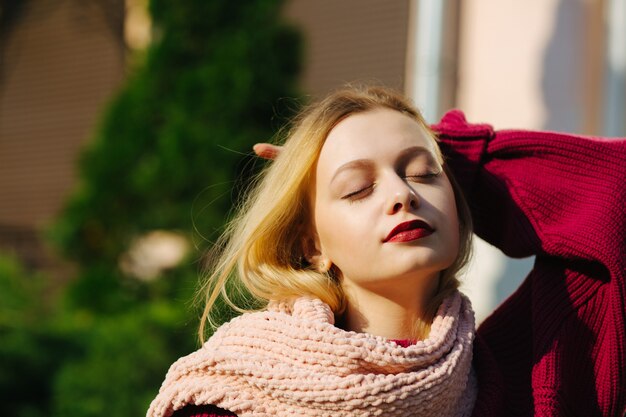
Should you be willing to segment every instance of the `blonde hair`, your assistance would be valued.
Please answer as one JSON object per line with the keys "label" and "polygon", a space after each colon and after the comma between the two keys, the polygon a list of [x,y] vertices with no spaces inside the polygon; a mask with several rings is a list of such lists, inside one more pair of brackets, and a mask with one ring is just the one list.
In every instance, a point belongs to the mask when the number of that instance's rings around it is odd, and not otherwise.
{"label": "blonde hair", "polygon": [[[379,108],[387,108],[401,112],[413,118],[428,131],[432,132],[418,111],[400,94],[382,87],[356,87],[348,86],[331,94],[323,100],[307,107],[295,118],[280,154],[261,174],[216,245],[209,275],[203,289],[205,305],[199,330],[200,341],[204,341],[207,324],[215,328],[218,324],[214,320],[216,302],[221,295],[227,305],[239,312],[243,312],[262,307],[269,301],[306,295],[322,299],[338,316],[345,309],[345,298],[340,284],[331,273],[320,273],[306,261],[303,246],[303,236],[310,232],[312,216],[308,190],[317,160],[327,136],[336,124],[349,115]],[[438,292],[427,310],[431,316],[419,319],[415,325],[416,338],[429,334],[430,322],[442,300],[459,287],[457,275],[470,257],[472,230],[470,213],[461,191],[449,171],[437,146],[438,156],[453,187],[459,220],[460,243],[458,256],[451,266],[442,272]],[[243,307],[233,299],[233,294],[248,293],[252,301]],[[432,138],[438,140],[433,132]]]}

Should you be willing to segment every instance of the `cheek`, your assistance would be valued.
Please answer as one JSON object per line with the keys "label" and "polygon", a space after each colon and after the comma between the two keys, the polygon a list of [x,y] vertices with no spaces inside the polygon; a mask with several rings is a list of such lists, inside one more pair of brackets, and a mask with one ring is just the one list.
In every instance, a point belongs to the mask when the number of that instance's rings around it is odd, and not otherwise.
{"label": "cheek", "polygon": [[443,204],[439,207],[446,221],[445,225],[446,229],[446,237],[447,245],[449,245],[449,258],[453,261],[458,254],[460,246],[460,233],[458,213],[454,196],[451,186],[450,187],[445,194]]}
{"label": "cheek", "polygon": [[325,209],[317,209],[315,218],[317,231],[322,247],[328,249],[343,245],[354,233],[353,228],[353,224],[354,218],[348,215],[341,210],[327,208]]}
{"label": "cheek", "polygon": [[334,207],[318,208],[315,213],[316,227],[322,251],[335,263],[343,263],[355,257],[356,248],[365,249],[366,243],[374,238],[372,230],[373,220],[366,215],[365,210],[357,210],[351,206],[347,205],[344,207]]}
{"label": "cheek", "polygon": [[337,237],[334,232],[337,228],[338,220],[336,215],[324,207],[317,206],[315,209],[315,226],[319,241],[320,249],[325,256],[325,252],[329,246],[334,246],[336,243]]}
{"label": "cheek", "polygon": [[455,212],[453,217],[450,223],[451,230],[450,231],[450,245],[452,250],[455,260],[460,248],[460,241],[459,222]]}

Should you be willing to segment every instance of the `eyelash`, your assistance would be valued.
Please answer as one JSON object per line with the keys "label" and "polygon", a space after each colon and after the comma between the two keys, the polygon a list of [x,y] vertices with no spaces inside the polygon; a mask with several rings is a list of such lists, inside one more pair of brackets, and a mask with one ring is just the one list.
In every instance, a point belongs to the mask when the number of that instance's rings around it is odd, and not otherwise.
{"label": "eyelash", "polygon": [[[351,202],[355,202],[365,197],[365,193],[370,190],[373,189],[375,184],[372,184],[368,186],[359,190],[352,192],[342,197],[342,199],[348,200]],[[363,194],[362,198],[360,195]]]}
{"label": "eyelash", "polygon": [[407,179],[419,179],[417,180],[431,179],[436,177],[439,176],[440,172],[432,172],[428,173],[420,175],[408,175],[403,178]]}
{"label": "eyelash", "polygon": [[[372,184],[368,186],[356,191],[350,193],[342,197],[342,199],[348,200],[352,203],[357,202],[369,195],[364,193],[370,191],[374,188],[375,184]],[[439,176],[440,172],[431,172],[421,175],[407,175],[403,177],[404,179],[420,181],[418,180],[429,180],[438,176]]]}

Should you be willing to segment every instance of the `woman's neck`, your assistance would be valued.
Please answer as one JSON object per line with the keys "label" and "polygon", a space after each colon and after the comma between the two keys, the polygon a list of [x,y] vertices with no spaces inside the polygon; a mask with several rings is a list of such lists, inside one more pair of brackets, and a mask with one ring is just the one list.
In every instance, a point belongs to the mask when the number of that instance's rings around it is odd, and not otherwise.
{"label": "woman's neck", "polygon": [[402,340],[411,340],[428,336],[418,334],[419,322],[422,321],[428,324],[432,321],[429,311],[430,303],[437,293],[439,282],[439,272],[427,278],[418,280],[420,285],[416,285],[414,280],[404,280],[394,284],[386,283],[380,288],[359,286],[349,279],[343,280],[342,285],[347,298],[347,306],[343,319],[343,326],[345,330],[368,333],[389,339]]}

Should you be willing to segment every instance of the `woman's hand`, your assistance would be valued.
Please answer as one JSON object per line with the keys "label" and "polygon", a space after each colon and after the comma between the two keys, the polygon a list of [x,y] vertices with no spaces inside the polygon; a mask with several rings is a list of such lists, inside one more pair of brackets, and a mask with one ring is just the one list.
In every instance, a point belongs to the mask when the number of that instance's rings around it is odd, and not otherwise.
{"label": "woman's hand", "polygon": [[262,158],[272,160],[276,158],[280,153],[282,151],[282,147],[274,145],[267,143],[258,143],[253,146],[253,149],[256,155]]}

